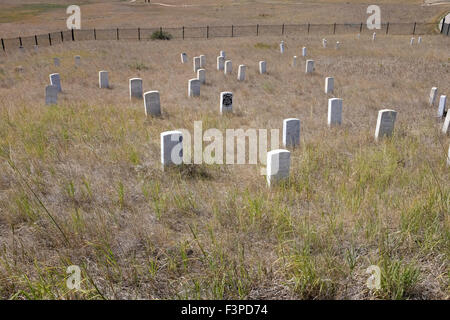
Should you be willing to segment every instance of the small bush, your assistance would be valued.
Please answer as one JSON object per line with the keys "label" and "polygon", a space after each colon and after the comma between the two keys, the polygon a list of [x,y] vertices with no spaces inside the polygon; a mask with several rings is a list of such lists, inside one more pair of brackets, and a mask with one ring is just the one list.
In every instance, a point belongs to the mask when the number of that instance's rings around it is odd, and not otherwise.
{"label": "small bush", "polygon": [[168,40],[172,39],[172,35],[170,33],[160,30],[154,32],[151,37],[152,40]]}

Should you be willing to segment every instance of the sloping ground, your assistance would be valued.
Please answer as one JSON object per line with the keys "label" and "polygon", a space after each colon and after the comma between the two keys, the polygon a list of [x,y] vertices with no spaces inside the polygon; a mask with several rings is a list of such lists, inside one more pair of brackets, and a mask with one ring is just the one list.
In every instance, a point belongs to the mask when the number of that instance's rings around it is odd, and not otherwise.
{"label": "sloping ground", "polygon": [[[450,93],[449,63],[450,41],[442,36],[424,37],[421,45],[409,46],[410,37],[385,37],[380,34],[374,43],[364,33],[359,41],[353,36],[328,37],[330,48],[321,48],[321,37],[285,38],[286,55],[278,53],[279,37],[271,37],[185,41],[121,42],[117,41],[73,43],[0,57],[0,280],[0,297],[21,299],[62,298],[201,298],[234,299],[246,298],[295,299],[352,298],[361,299],[449,299],[450,169],[446,164],[450,138],[439,133],[443,123],[435,118],[437,106],[428,106],[430,87],[437,86],[441,95]],[[268,190],[259,165],[197,165],[161,172],[160,167],[160,132],[186,127],[193,134],[193,121],[202,121],[203,130],[216,128],[225,135],[225,129],[280,129],[284,118],[295,117],[301,119],[301,145],[292,151],[291,179],[285,184]],[[129,101],[128,78],[142,77],[145,90],[160,90],[163,117],[146,119],[142,101]],[[187,99],[187,80],[193,78],[192,57],[206,54],[207,84],[201,87],[201,98]],[[398,112],[393,139],[373,140],[378,109],[391,108]],[[49,73],[60,72],[63,90],[57,106],[47,107],[43,103]],[[340,127],[327,128],[327,99],[334,96],[344,99],[343,123]],[[74,293],[65,287],[66,267],[73,264],[83,267],[83,292]],[[228,90],[234,92],[234,114],[219,116],[219,93]],[[366,286],[368,266],[377,265],[382,271],[381,289],[373,293]],[[224,50],[233,63],[233,74],[228,76],[214,69],[219,50]],[[316,64],[315,74],[306,77],[300,51],[304,45]],[[99,70],[109,70],[111,90],[97,89]],[[335,95],[324,94],[324,77],[335,76]],[[247,80],[238,84],[235,71],[240,63],[248,65]],[[268,75],[258,75],[257,62],[267,60]],[[190,63],[181,65],[179,53],[187,52]],[[75,68],[73,56],[81,54],[81,66]],[[60,57],[61,67],[53,67],[52,58]],[[299,56],[297,68],[291,66],[293,54]],[[340,41],[341,49],[334,50],[333,42]]]}

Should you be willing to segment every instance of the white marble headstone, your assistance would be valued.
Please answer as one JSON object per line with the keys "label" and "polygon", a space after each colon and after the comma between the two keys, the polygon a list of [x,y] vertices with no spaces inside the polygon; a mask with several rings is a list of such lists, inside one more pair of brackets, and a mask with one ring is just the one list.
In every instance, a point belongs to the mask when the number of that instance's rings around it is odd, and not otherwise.
{"label": "white marble headstone", "polygon": [[422,40],[422,37],[418,37],[418,44],[421,44]]}
{"label": "white marble headstone", "polygon": [[410,41],[410,42],[411,47],[414,43],[415,38],[413,36]]}
{"label": "white marble headstone", "polygon": [[284,41],[281,41],[280,46],[280,53],[283,54],[285,50],[285,48]]}
{"label": "white marble headstone", "polygon": [[335,49],[339,49],[340,47],[340,43],[338,40],[336,43]]}
{"label": "white marble headstone", "polygon": [[181,53],[180,58],[181,58],[181,62],[182,64],[187,63],[187,54],[185,53]]}
{"label": "white marble headstone", "polygon": [[266,72],[266,61],[260,61],[259,64],[259,70],[260,74],[265,74]]}
{"label": "white marble headstone", "polygon": [[144,93],[143,98],[144,96],[144,102],[145,112],[146,116],[152,115],[153,116],[157,116],[161,115],[160,96],[159,91],[149,91]]}
{"label": "white marble headstone", "polygon": [[449,133],[450,121],[450,110],[448,110],[446,115],[444,123],[442,129],[442,133],[445,134]]}
{"label": "white marble headstone", "polygon": [[168,131],[160,133],[161,149],[161,163],[163,167],[171,165],[178,165],[182,164],[183,158],[183,136],[181,131]]}
{"label": "white marble headstone", "polygon": [[129,79],[129,87],[130,99],[134,98],[138,99],[142,99],[143,97],[143,80],[140,78],[133,78]]}
{"label": "white marble headstone", "polygon": [[218,55],[224,58],[225,61],[226,56],[225,51],[220,51],[220,55]]}
{"label": "white marble headstone", "polygon": [[325,48],[327,47],[327,40],[326,39],[322,39],[322,43],[324,49]]}
{"label": "white marble headstone", "polygon": [[109,87],[108,72],[106,71],[100,71],[99,74],[99,88],[107,88]]}
{"label": "white marble headstone", "polygon": [[306,63],[306,68],[305,73],[312,73],[314,70],[314,60],[307,60]]}
{"label": "white marble headstone", "polygon": [[445,95],[441,95],[440,97],[439,104],[438,108],[437,117],[442,118],[444,114],[446,106],[446,97]]}
{"label": "white marble headstone", "polygon": [[238,72],[238,81],[244,81],[246,76],[246,66],[244,65],[239,65]]}
{"label": "white marble headstone", "polygon": [[200,81],[197,79],[191,79],[189,80],[188,89],[188,96],[191,97],[200,96]]}
{"label": "white marble headstone", "polygon": [[45,97],[46,105],[50,105],[57,104],[58,89],[56,86],[52,85],[48,85],[45,89]]}
{"label": "white marble headstone", "polygon": [[341,125],[342,121],[343,100],[338,98],[332,98],[328,100],[328,126],[337,125]]}
{"label": "white marble headstone", "polygon": [[54,65],[54,66],[59,67],[60,65],[60,59],[56,57],[54,59],[53,57]]}
{"label": "white marble headstone", "polygon": [[54,73],[49,75],[50,79],[50,84],[57,87],[58,92],[60,92],[62,91],[60,76],[58,73]]}
{"label": "white marble headstone", "polygon": [[220,97],[220,113],[222,114],[228,112],[232,112],[233,106],[233,93],[231,92],[221,92]]}
{"label": "white marble headstone", "polygon": [[372,36],[372,40],[375,41],[376,37],[376,32],[374,32]]}
{"label": "white marble headstone", "polygon": [[430,106],[433,106],[435,102],[437,96],[438,88],[436,87],[432,87],[431,90],[429,98],[429,102]]}
{"label": "white marble headstone", "polygon": [[231,74],[232,70],[232,62],[231,60],[227,60],[226,62],[225,60],[224,74]]}
{"label": "white marble headstone", "polygon": [[223,56],[219,56],[218,58],[217,56],[217,70],[222,71],[220,70],[224,70],[224,66],[225,60]]}
{"label": "white marble headstone", "polygon": [[294,147],[300,144],[300,120],[296,118],[289,118],[283,120],[283,135],[282,140],[284,148],[285,147]]}
{"label": "white marble headstone", "polygon": [[334,91],[334,78],[332,77],[327,77],[325,80],[325,92],[326,94],[331,93]]}
{"label": "white marble headstone", "polygon": [[200,68],[205,68],[206,66],[206,57],[205,55],[201,55],[199,56],[200,60]]}
{"label": "white marble headstone", "polygon": [[289,177],[290,165],[290,151],[283,149],[277,149],[271,151],[267,153],[267,175],[266,177],[268,186],[270,187],[283,180]]}
{"label": "white marble headstone", "polygon": [[295,67],[296,67],[297,63],[297,56],[295,56],[293,57],[292,66]]}
{"label": "white marble headstone", "polygon": [[379,110],[378,115],[376,128],[375,135],[375,139],[378,140],[378,139],[383,137],[384,136],[391,136],[393,133],[395,123],[396,119],[397,113],[396,111],[387,109],[382,109],[384,110]]}
{"label": "white marble headstone", "polygon": [[307,49],[308,48],[304,47],[302,49],[302,56],[305,57],[307,56]]}
{"label": "white marble headstone", "polygon": [[197,72],[197,78],[200,82],[200,84],[205,84],[206,82],[206,70],[204,69],[198,69]]}
{"label": "white marble headstone", "polygon": [[193,69],[196,74],[197,71],[200,67],[200,57],[194,57],[193,60]]}

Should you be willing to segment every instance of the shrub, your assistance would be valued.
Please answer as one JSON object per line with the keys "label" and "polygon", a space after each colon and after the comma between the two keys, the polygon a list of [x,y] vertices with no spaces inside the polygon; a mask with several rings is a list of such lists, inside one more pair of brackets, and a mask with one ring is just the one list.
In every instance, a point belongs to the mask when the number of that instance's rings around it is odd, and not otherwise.
{"label": "shrub", "polygon": [[151,37],[152,40],[168,40],[172,39],[172,35],[170,33],[160,30],[154,32]]}

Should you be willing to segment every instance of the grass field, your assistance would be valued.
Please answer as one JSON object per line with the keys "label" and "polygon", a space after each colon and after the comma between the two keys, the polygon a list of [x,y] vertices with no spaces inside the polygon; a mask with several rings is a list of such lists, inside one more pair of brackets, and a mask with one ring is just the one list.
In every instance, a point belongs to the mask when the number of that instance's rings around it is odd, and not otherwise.
{"label": "grass field", "polygon": [[[0,298],[7,299],[143,298],[286,299],[449,299],[449,250],[450,174],[446,161],[450,138],[439,133],[442,123],[435,119],[436,108],[427,104],[430,88],[437,85],[440,94],[449,94],[449,39],[439,36],[425,36],[421,45],[409,46],[409,36],[379,36],[374,44],[366,34],[358,41],[355,35],[327,37],[330,44],[340,40],[342,49],[321,48],[321,37],[286,37],[287,52],[282,56],[277,49],[279,37],[237,38],[192,41],[110,42],[87,42],[42,48],[38,52],[14,53],[0,59]],[[256,165],[194,165],[161,172],[159,133],[184,127],[192,132],[193,121],[202,121],[204,128],[281,129],[283,118],[301,118],[301,147],[292,151],[291,177],[287,183],[269,190]],[[163,116],[159,118],[145,118],[143,103],[128,101],[128,78],[140,76],[144,81],[144,90],[160,90]],[[394,137],[375,143],[373,138],[378,109],[391,108],[399,112]],[[187,98],[187,81],[193,77],[192,56],[207,54],[207,84],[201,87],[201,98]],[[52,71],[61,73],[63,92],[56,107],[44,106],[44,88]],[[330,129],[326,126],[328,98],[334,96],[344,99],[343,125]],[[83,267],[83,291],[75,292],[65,288],[66,267],[74,264]],[[299,58],[298,67],[291,67],[292,55],[300,56],[302,46],[308,47],[308,56],[316,60],[316,72],[310,76],[304,75],[304,60]],[[219,116],[219,92],[233,91],[235,112],[229,116]],[[366,287],[368,266],[377,264],[382,270],[381,290],[371,291]],[[227,76],[215,70],[215,59],[221,49],[233,62],[233,75]],[[97,70],[109,70],[112,90],[98,90]],[[335,95],[323,94],[324,77],[335,76]],[[237,65],[248,65],[246,82],[236,82]],[[256,63],[264,58],[268,64],[268,75],[258,75]],[[180,64],[179,52],[187,52],[190,63]],[[82,66],[74,67],[73,56],[82,55]],[[55,68],[52,63],[53,56],[61,57],[61,67]]]}

